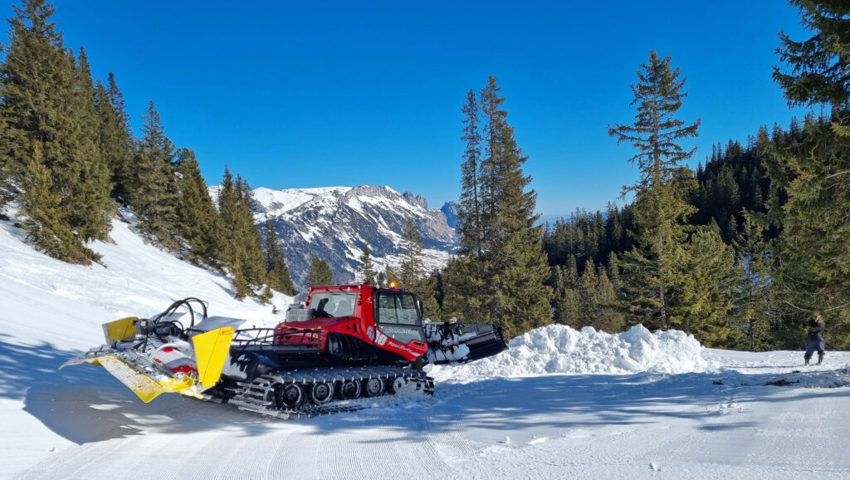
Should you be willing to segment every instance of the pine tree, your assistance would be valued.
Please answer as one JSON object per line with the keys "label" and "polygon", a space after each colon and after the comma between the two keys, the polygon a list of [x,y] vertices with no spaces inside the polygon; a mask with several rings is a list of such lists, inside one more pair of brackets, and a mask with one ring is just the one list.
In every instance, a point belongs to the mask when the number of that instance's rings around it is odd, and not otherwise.
{"label": "pine tree", "polygon": [[[451,257],[443,272],[443,278],[445,294],[442,304],[442,311],[445,318],[455,317],[477,322],[484,322],[484,318],[474,313],[481,310],[483,296],[481,287],[482,281],[476,267],[477,261],[474,257],[467,255]],[[382,272],[379,276],[386,275]]]}
{"label": "pine tree", "polygon": [[[54,22],[49,21],[55,9],[42,0],[28,0],[23,2],[23,8],[14,6],[15,16],[10,18],[10,43],[6,48],[6,58],[0,69],[3,89],[2,114],[7,128],[8,158],[16,163],[10,167],[17,173],[33,158],[36,143],[40,149],[39,158],[55,178],[53,171],[67,155],[66,148],[61,141],[68,138],[67,124],[71,122],[67,117],[68,101],[73,91],[73,65],[66,54],[61,34],[56,31]],[[42,92],[38,96],[32,92]]]}
{"label": "pine tree", "polygon": [[[115,212],[114,204],[109,196],[113,188],[108,167],[99,144],[99,120],[96,115],[95,94],[90,68],[84,48],[81,47],[79,57],[74,69],[74,93],[70,98],[70,107],[74,118],[70,149],[70,174],[65,181],[70,191],[65,205],[67,222],[85,242],[94,239],[105,240],[111,227],[111,219]],[[68,60],[74,60],[72,54]]]}
{"label": "pine tree", "polygon": [[163,245],[172,248],[177,248],[178,220],[177,208],[179,196],[174,164],[175,156],[174,145],[165,135],[160,116],[151,100],[144,120],[143,135],[139,143],[134,162],[134,187],[130,199],[131,205],[139,216],[139,227],[141,231],[152,236]]}
{"label": "pine tree", "polygon": [[474,91],[470,89],[467,95],[467,101],[461,110],[465,116],[462,140],[466,141],[466,148],[463,156],[464,160],[461,166],[461,190],[459,202],[457,231],[460,238],[462,251],[477,259],[481,257],[483,249],[482,242],[482,208],[479,190],[481,186],[480,178],[481,148],[482,139],[479,124],[479,108]]}
{"label": "pine tree", "polygon": [[435,297],[436,279],[432,276],[425,276],[425,270],[422,258],[423,249],[421,236],[412,219],[408,218],[402,234],[402,261],[399,266],[399,286],[416,294],[422,301],[425,314],[436,318],[439,314],[437,302]]}
{"label": "pine tree", "polygon": [[112,197],[126,204],[130,196],[134,183],[132,173],[132,164],[134,152],[134,140],[129,123],[129,117],[126,113],[123,97],[115,82],[113,73],[109,73],[108,80],[108,87],[104,85],[98,80],[95,92],[95,107],[97,116],[99,120],[99,147],[109,168],[113,186]]}
{"label": "pine tree", "polygon": [[847,220],[850,210],[850,103],[850,25],[847,20],[850,9],[846,3],[827,0],[792,0],[792,4],[799,7],[803,22],[815,34],[798,43],[783,33],[780,57],[791,70],[784,73],[777,66],[773,77],[784,89],[789,103],[800,105],[826,105],[832,108],[829,120],[808,118],[803,129],[803,138],[786,148],[778,148],[772,152],[791,174],[787,184],[787,202],[779,210],[774,207],[773,216],[781,218],[782,230],[774,253],[776,290],[784,303],[800,313],[792,321],[801,322],[812,309],[825,312],[829,326],[827,341],[837,348],[850,347],[850,224]]}
{"label": "pine tree", "polygon": [[595,297],[595,302],[599,307],[598,316],[592,325],[596,329],[611,333],[621,332],[624,328],[625,324],[625,318],[619,305],[614,284],[611,282],[605,270],[600,270],[597,276],[597,285],[594,293]]}
{"label": "pine tree", "polygon": [[714,228],[701,227],[694,233],[688,246],[690,251],[683,266],[687,272],[678,309],[682,311],[680,327],[685,331],[693,334],[703,344],[710,347],[731,347],[737,343],[740,331],[733,328],[730,314],[733,307],[732,301],[739,284],[740,270],[735,266],[733,249],[721,239],[718,228],[715,224]]}
{"label": "pine tree", "polygon": [[294,286],[286,261],[284,251],[276,232],[273,221],[269,219],[265,224],[266,263],[268,280],[271,288],[287,295],[291,296],[295,294]]}
{"label": "pine tree", "polygon": [[474,91],[467,92],[466,102],[461,109],[464,115],[462,140],[466,143],[461,166],[461,191],[459,200],[457,234],[460,240],[459,256],[452,260],[445,270],[444,275],[445,296],[442,307],[444,314],[450,317],[470,318],[477,322],[494,322],[493,318],[485,318],[480,315],[484,297],[483,292],[487,289],[486,274],[487,261],[482,257],[486,249],[484,245],[486,240],[484,232],[485,212],[482,195],[483,182],[482,151],[483,140],[480,123],[481,110]]}
{"label": "pine tree", "polygon": [[239,200],[238,204],[237,229],[242,245],[241,252],[245,255],[242,259],[247,282],[254,287],[259,288],[267,282],[266,269],[266,259],[262,247],[262,235],[254,220],[254,202],[250,187],[246,181],[237,175],[236,186],[237,195]]}
{"label": "pine tree", "polygon": [[263,253],[260,232],[254,223],[250,188],[239,175],[234,181],[229,169],[225,168],[225,173],[218,196],[218,203],[222,234],[221,240],[223,244],[221,257],[224,265],[232,277],[237,299],[255,295],[255,291],[262,288],[267,281],[266,272],[266,260]]}
{"label": "pine tree", "polygon": [[178,187],[180,195],[177,211],[179,219],[179,232],[190,248],[190,256],[195,260],[217,268],[221,267],[220,257],[222,248],[220,219],[209,193],[207,186],[200,172],[199,166],[194,153],[190,150],[185,148],[180,150],[177,155],[177,170],[179,174]]}
{"label": "pine tree", "polygon": [[681,299],[685,272],[683,268],[687,254],[685,247],[688,237],[685,221],[694,210],[685,200],[689,187],[689,172],[679,164],[694,154],[695,150],[685,150],[678,142],[696,135],[700,120],[689,125],[675,117],[686,94],[682,90],[685,80],[679,78],[679,69],[672,69],[670,56],[662,59],[653,50],[648,61],[638,73],[639,83],[631,85],[637,112],[634,125],[616,125],[609,128],[609,135],[616,137],[618,141],[631,143],[639,151],[629,160],[640,168],[640,177],[637,183],[625,190],[635,192],[634,216],[637,227],[633,234],[637,246],[624,255],[621,263],[629,292],[630,308],[633,315],[651,327],[667,328],[682,323],[681,311],[676,308]]}
{"label": "pine tree", "polygon": [[360,273],[364,284],[374,285],[376,281],[376,274],[371,256],[371,252],[368,244],[364,242],[362,244],[362,253],[360,259]]}
{"label": "pine tree", "polygon": [[[91,131],[94,99],[90,74],[84,54],[77,65],[72,53],[65,49],[61,35],[50,21],[54,8],[42,0],[26,0],[21,7],[14,7],[16,15],[10,19],[10,42],[5,60],[0,69],[0,84],[4,85],[0,113],[4,123],[3,142],[6,146],[4,154],[7,174],[31,178],[44,174],[40,167],[33,171],[32,159],[36,157],[34,150],[38,144],[41,165],[50,173],[52,185],[58,195],[58,207],[39,208],[36,198],[26,198],[30,193],[23,191],[21,200],[44,214],[48,212],[57,218],[42,218],[38,221],[51,223],[46,229],[56,231],[61,224],[73,234],[57,237],[64,245],[61,251],[85,252],[93,260],[97,256],[81,245],[85,241],[107,238],[113,206],[102,194],[110,188],[101,157]],[[49,248],[48,253],[59,250]]]}
{"label": "pine tree", "polygon": [[[0,113],[0,219],[6,218],[3,212],[4,207],[11,197],[11,187],[13,182],[12,177],[12,162],[10,156],[8,155],[9,147],[8,127],[5,119]],[[2,90],[4,89],[0,83],[0,99],[3,95]]]}
{"label": "pine tree", "polygon": [[[544,284],[551,274],[542,245],[542,227],[534,225],[539,218],[534,212],[536,204],[536,192],[526,189],[532,180],[523,174],[522,166],[527,159],[517,146],[512,128],[506,120],[507,114],[501,107],[504,101],[495,78],[491,76],[486,87],[481,92],[479,105],[486,124],[483,128],[484,155],[478,170],[478,194],[480,209],[478,235],[462,235],[461,240],[465,249],[454,266],[457,272],[446,277],[447,302],[451,311],[459,311],[462,317],[499,324],[508,337],[551,322],[552,318],[549,302],[552,294],[550,287]],[[466,195],[461,201],[463,209],[467,212],[475,212],[474,195]],[[467,132],[468,152],[474,151],[474,137],[470,130],[472,116],[467,112]],[[465,243],[474,242],[475,238],[479,239],[481,254],[477,259],[472,253],[479,247]],[[466,153],[466,171],[471,171],[471,153]],[[465,111],[469,112],[473,103],[468,100]]]}
{"label": "pine tree", "polygon": [[313,257],[311,260],[310,268],[308,276],[308,283],[312,286],[332,285],[333,281],[333,271],[327,262],[317,257]]}
{"label": "pine tree", "polygon": [[779,33],[782,45],[777,51],[780,55],[780,60],[791,68],[791,72],[783,72],[779,66],[774,68],[773,78],[784,90],[789,103],[803,105],[829,104],[835,109],[845,108],[850,95],[850,31],[847,18],[850,13],[850,6],[846,2],[833,0],[790,0],[791,4],[799,9],[803,25],[815,34],[803,41],[793,41],[785,32]]}
{"label": "pine tree", "polygon": [[404,288],[410,288],[417,283],[424,274],[425,269],[422,258],[422,243],[421,236],[412,219],[408,218],[402,233],[402,260],[399,266],[399,279],[400,285]]}
{"label": "pine tree", "polygon": [[228,167],[225,167],[223,178],[218,191],[217,200],[218,209],[221,228],[221,235],[222,249],[220,255],[223,265],[227,267],[232,275],[235,275],[236,260],[238,256],[238,231],[236,230],[237,216],[238,198],[232,175]]}
{"label": "pine tree", "polygon": [[601,316],[601,306],[596,297],[598,286],[598,279],[595,270],[594,265],[588,261],[585,265],[579,280],[578,291],[580,299],[579,313],[580,317],[579,324],[582,326],[594,326]]}
{"label": "pine tree", "polygon": [[33,156],[25,166],[21,178],[21,183],[27,194],[21,197],[21,207],[26,219],[23,223],[23,227],[27,232],[35,247],[55,258],[71,263],[88,264],[88,259],[91,255],[84,251],[82,246],[74,238],[73,234],[67,225],[59,220],[61,217],[58,212],[61,204],[61,194],[54,188],[52,174],[43,162],[40,145],[36,143],[33,149]]}
{"label": "pine tree", "polygon": [[770,299],[772,295],[771,281],[768,262],[768,250],[763,240],[762,228],[757,224],[751,213],[745,211],[743,227],[733,242],[736,252],[736,258],[741,270],[741,275],[738,289],[739,295],[735,302],[734,317],[742,333],[742,347],[754,351],[761,351],[769,349],[773,346],[770,337]]}

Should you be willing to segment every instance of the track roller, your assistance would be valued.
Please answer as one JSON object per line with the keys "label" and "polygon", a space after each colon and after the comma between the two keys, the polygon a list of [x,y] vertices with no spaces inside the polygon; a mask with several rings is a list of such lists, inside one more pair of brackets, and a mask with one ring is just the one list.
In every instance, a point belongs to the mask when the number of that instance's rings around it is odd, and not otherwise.
{"label": "track roller", "polygon": [[383,380],[381,378],[371,377],[363,381],[363,388],[364,392],[367,397],[375,397],[384,393],[385,387]]}
{"label": "track roller", "polygon": [[355,399],[361,397],[362,387],[360,380],[350,379],[341,382],[338,387],[338,395],[340,399],[346,400]]}
{"label": "track roller", "polygon": [[309,387],[309,398],[311,403],[315,405],[323,405],[331,401],[334,396],[334,388],[333,383],[328,381],[329,382],[317,382]]}
{"label": "track roller", "polygon": [[408,382],[407,379],[401,376],[400,376],[389,379],[387,382],[389,392],[394,393],[399,393],[404,387]]}
{"label": "track roller", "polygon": [[304,403],[305,397],[302,387],[298,384],[294,383],[290,383],[285,385],[281,384],[276,384],[274,387],[274,402],[278,409],[289,409],[296,408]]}

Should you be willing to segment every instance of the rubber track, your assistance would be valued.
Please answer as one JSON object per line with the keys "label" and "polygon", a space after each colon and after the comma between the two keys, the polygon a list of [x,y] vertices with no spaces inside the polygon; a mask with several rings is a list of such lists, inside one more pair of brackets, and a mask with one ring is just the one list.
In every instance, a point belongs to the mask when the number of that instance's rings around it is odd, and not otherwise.
{"label": "rubber track", "polygon": [[[410,383],[414,384],[416,388],[431,396],[434,392],[434,380],[421,370],[389,366],[358,366],[354,367],[330,368],[271,372],[256,378],[250,382],[237,382],[239,388],[227,402],[242,410],[283,419],[293,420],[334,413],[355,411],[364,408],[364,405],[350,405],[336,398],[328,403],[320,406],[305,403],[295,409],[278,409],[274,403],[273,389],[276,384],[284,385],[294,383],[301,385],[305,396],[314,383],[332,382],[336,391],[337,384],[344,381],[353,380],[363,381],[374,378],[386,380],[397,377],[403,377]],[[364,395],[359,398],[369,398]],[[390,393],[385,389],[384,394]]]}

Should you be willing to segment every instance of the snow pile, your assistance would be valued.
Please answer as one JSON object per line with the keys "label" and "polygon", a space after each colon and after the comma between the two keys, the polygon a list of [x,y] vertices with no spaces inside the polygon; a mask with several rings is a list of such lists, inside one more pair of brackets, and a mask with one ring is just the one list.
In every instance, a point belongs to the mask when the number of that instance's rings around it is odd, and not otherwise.
{"label": "snow pile", "polygon": [[651,332],[639,324],[620,334],[610,334],[586,327],[579,331],[564,325],[548,325],[531,331],[514,339],[509,343],[510,349],[498,355],[461,366],[435,368],[432,374],[447,379],[532,376],[550,374],[623,374],[643,372],[664,373],[677,373],[700,372],[713,369],[713,364],[703,357],[703,348],[693,336],[677,330]]}

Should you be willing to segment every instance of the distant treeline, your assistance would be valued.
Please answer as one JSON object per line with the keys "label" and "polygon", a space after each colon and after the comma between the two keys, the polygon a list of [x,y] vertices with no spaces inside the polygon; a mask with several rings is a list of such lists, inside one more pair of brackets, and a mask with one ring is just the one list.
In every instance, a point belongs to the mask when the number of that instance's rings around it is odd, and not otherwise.
{"label": "distant treeline", "polygon": [[[789,131],[775,125],[770,133],[764,128],[744,146],[731,140],[726,146],[715,145],[705,165],[700,164],[696,171],[680,170],[680,181],[687,186],[682,193],[692,213],[682,219],[681,225],[692,245],[697,239],[696,234],[717,236],[709,246],[717,247],[703,253],[709,259],[713,253],[729,262],[714,264],[717,272],[705,272],[715,278],[731,280],[727,286],[717,282],[716,294],[700,296],[695,292],[687,297],[707,303],[689,305],[692,310],[722,312],[716,320],[723,328],[710,329],[720,334],[716,337],[695,330],[696,314],[674,326],[681,328],[686,325],[711,346],[758,350],[798,347],[801,341],[800,328],[816,305],[796,308],[778,294],[771,270],[780,259],[770,255],[775,252],[783,230],[783,214],[774,215],[775,221],[770,220],[770,208],[779,213],[787,200],[786,180],[772,184],[770,172],[781,173],[776,152],[782,152],[805,141],[811,130],[793,119]],[[619,260],[635,247],[635,232],[640,226],[635,222],[637,202],[620,207],[611,202],[605,211],[590,212],[579,209],[570,216],[546,225],[543,235],[543,246],[553,273],[549,283],[557,292],[553,304],[556,321],[576,327],[591,326],[610,331],[618,331],[635,323],[658,327],[652,320],[629,309],[630,291],[622,280],[623,270]],[[684,288],[696,270],[677,268],[682,278],[670,282]],[[806,125],[829,124],[827,119],[807,118]],[[836,333],[842,331],[843,318],[834,315]],[[671,304],[685,291],[669,291]],[[682,266],[692,264],[693,258],[677,257]],[[683,255],[700,255],[699,250],[683,249]],[[711,284],[700,287],[716,290]]]}

